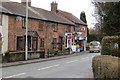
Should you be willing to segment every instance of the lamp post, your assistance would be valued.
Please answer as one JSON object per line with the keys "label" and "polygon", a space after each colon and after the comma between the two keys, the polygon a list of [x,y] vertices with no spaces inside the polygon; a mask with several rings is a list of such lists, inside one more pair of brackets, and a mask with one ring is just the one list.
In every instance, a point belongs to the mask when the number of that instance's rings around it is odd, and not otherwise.
{"label": "lamp post", "polygon": [[28,36],[27,38],[28,34],[28,0],[26,0],[26,43],[25,56],[25,60],[29,59],[28,58]]}

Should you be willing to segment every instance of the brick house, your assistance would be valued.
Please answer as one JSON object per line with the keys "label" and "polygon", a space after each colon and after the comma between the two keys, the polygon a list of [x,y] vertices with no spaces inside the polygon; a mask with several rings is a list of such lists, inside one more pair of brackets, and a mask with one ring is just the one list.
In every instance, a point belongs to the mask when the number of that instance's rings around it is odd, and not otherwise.
{"label": "brick house", "polygon": [[65,18],[74,23],[75,25],[72,29],[71,27],[71,31],[72,33],[76,33],[79,34],[75,36],[76,39],[74,40],[78,39],[80,44],[81,42],[84,46],[83,45],[84,52],[86,50],[87,38],[87,24],[83,22],[83,21],[79,19],[71,13],[64,11],[58,9],[58,4],[56,2],[52,2],[51,5],[51,11],[59,15],[60,15]]}
{"label": "brick house", "polygon": [[[60,16],[53,12],[45,10],[40,8],[32,7],[30,1],[29,3],[29,11],[28,28],[28,50],[31,51],[37,51],[45,49],[45,51],[52,50],[64,50],[65,48],[63,42],[64,44],[64,37],[66,30],[70,29],[76,25],[72,22]],[[26,23],[25,18],[25,8],[26,10],[25,2],[20,3],[14,2],[3,2],[2,5],[2,12],[1,16],[2,22],[2,28],[0,33],[1,33],[3,37],[2,40],[3,41],[2,50],[3,53],[8,52],[24,51],[25,49],[25,37],[26,32],[25,23]]]}
{"label": "brick house", "polygon": [[[54,51],[60,50],[64,50],[65,48],[65,43],[64,45],[65,39],[65,33],[71,33],[78,32],[82,32],[82,37],[87,37],[86,24],[80,20],[70,13],[63,11],[57,9],[57,3],[51,3],[51,11],[43,10],[45,9],[38,8],[31,6],[31,1],[29,0],[29,10],[28,29],[28,50],[31,51],[36,51],[45,50],[46,52],[52,50],[50,51],[56,50]],[[26,8],[24,0],[22,0],[22,3],[12,2],[3,2],[1,7],[0,8],[2,8],[2,11],[0,15],[1,22],[0,27],[0,32],[2,36],[2,43],[3,41],[2,48],[2,53],[10,52],[23,51],[25,50],[25,39],[26,33],[25,22],[26,24],[25,17],[25,12]]]}

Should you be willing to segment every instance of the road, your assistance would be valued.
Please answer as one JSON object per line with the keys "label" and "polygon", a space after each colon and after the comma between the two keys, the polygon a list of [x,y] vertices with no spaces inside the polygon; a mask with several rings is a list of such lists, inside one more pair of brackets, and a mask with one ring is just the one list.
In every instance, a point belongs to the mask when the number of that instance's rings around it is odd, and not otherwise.
{"label": "road", "polygon": [[99,55],[99,53],[86,53],[81,55],[69,57],[56,60],[54,60],[42,62],[29,64],[17,66],[8,67],[2,68],[2,78],[93,78],[92,69],[92,59],[95,55]]}

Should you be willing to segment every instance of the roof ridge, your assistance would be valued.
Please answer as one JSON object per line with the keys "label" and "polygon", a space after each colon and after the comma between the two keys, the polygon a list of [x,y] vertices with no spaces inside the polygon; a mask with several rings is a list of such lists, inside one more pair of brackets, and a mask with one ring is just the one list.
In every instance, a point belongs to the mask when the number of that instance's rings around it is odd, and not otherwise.
{"label": "roof ridge", "polygon": [[[66,11],[62,11],[62,10],[57,10],[64,14],[63,14],[65,17],[68,17],[68,16],[71,17],[72,19],[70,19],[72,21],[76,23],[78,23],[83,25],[87,25],[87,23],[83,22],[82,20],[77,18],[75,15],[73,15],[72,13]],[[65,13],[65,14],[64,13]]]}
{"label": "roof ridge", "polygon": [[[43,20],[55,22],[63,24],[74,25],[74,23],[67,19],[62,17],[63,16],[59,16],[59,15],[55,13],[41,8],[37,7],[30,6],[29,8],[28,6],[29,12],[29,18],[33,18]],[[5,9],[9,10],[10,12],[7,11],[6,11],[3,13],[9,14],[23,16],[25,16],[25,5],[22,4],[17,2],[11,2],[9,3],[10,2],[4,4],[3,2],[3,8],[7,8]],[[9,13],[11,12],[12,12],[13,13]]]}
{"label": "roof ridge", "polygon": [[[68,20],[65,18],[61,16],[60,15],[48,10],[37,7],[32,6],[32,8],[33,8],[45,11],[53,14],[69,22],[70,23],[75,24],[73,23],[69,20]],[[36,11],[36,10],[35,9],[35,11]]]}
{"label": "roof ridge", "polygon": [[31,6],[29,7],[39,9],[46,11],[48,11],[48,12],[50,11],[39,7]]}
{"label": "roof ridge", "polygon": [[72,13],[65,11],[61,10],[57,10],[63,12],[70,14],[74,15]]}

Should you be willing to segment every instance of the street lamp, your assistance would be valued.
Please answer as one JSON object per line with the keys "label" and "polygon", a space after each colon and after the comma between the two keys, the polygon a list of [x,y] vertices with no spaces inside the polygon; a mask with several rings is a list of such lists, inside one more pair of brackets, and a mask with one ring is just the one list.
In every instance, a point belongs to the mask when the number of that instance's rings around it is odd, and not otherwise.
{"label": "street lamp", "polygon": [[28,34],[28,0],[26,0],[26,43],[25,56],[25,60],[29,59],[28,58],[28,36],[27,38]]}

